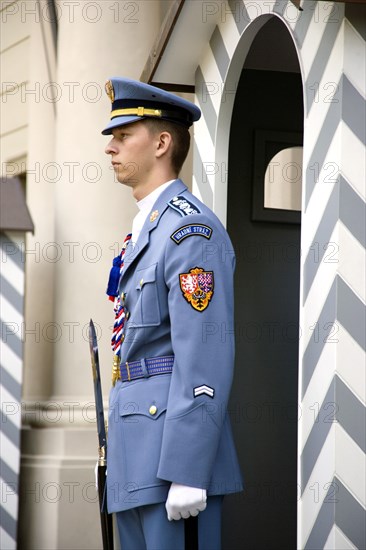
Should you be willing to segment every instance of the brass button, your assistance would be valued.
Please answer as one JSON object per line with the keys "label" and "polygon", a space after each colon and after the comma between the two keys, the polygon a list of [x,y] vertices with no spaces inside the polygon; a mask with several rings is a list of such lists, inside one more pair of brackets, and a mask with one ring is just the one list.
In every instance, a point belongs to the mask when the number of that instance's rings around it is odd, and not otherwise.
{"label": "brass button", "polygon": [[140,287],[142,287],[144,282],[143,278],[141,279],[139,285],[140,283]]}
{"label": "brass button", "polygon": [[157,412],[157,407],[155,405],[151,405],[149,409],[149,412],[152,416],[156,414]]}
{"label": "brass button", "polygon": [[128,310],[126,313],[126,319],[127,321],[130,317],[130,313]]}
{"label": "brass button", "polygon": [[123,343],[125,339],[125,334],[122,334],[121,339],[121,343]]}
{"label": "brass button", "polygon": [[124,292],[123,291],[121,295],[121,299],[124,303],[126,297],[126,293]]}

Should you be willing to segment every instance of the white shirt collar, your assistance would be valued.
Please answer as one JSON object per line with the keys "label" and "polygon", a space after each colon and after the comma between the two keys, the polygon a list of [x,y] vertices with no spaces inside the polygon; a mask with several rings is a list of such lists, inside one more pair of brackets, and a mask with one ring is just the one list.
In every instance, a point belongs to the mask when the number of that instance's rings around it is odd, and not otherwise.
{"label": "white shirt collar", "polygon": [[143,226],[147,217],[150,213],[153,206],[158,198],[161,194],[174,180],[171,180],[163,184],[158,187],[148,195],[136,203],[139,209],[139,211],[133,220],[132,229],[132,236],[131,240],[133,244],[135,244],[141,232]]}

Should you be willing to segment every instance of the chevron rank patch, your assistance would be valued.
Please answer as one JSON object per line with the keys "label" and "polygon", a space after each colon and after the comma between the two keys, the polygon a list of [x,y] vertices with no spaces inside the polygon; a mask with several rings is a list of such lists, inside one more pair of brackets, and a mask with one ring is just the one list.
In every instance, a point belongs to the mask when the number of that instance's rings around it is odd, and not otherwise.
{"label": "chevron rank patch", "polygon": [[194,214],[201,213],[198,207],[181,195],[182,196],[176,196],[168,202],[169,206],[181,214],[181,216],[185,216]]}
{"label": "chevron rank patch", "polygon": [[194,398],[195,398],[201,395],[206,395],[212,398],[214,398],[214,394],[215,392],[214,388],[212,388],[206,385],[202,385],[197,387],[196,386],[193,390],[193,392]]}
{"label": "chevron rank patch", "polygon": [[180,228],[169,237],[178,245],[186,238],[192,236],[201,236],[207,238],[205,239],[210,239],[213,231],[211,227],[201,224],[194,224],[190,225],[186,225]]}
{"label": "chevron rank patch", "polygon": [[205,272],[202,268],[197,267],[192,269],[187,273],[179,274],[180,282],[180,287],[184,297],[189,304],[197,311],[202,312],[208,307],[214,292],[214,275],[212,271]]}

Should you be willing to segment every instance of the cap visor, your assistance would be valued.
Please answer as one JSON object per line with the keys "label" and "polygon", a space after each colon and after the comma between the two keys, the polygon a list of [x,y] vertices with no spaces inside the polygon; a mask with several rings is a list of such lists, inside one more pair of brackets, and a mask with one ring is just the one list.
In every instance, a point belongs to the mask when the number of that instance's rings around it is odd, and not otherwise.
{"label": "cap visor", "polygon": [[112,130],[118,127],[126,125],[143,119],[147,117],[131,116],[122,116],[120,117],[116,117],[112,119],[106,127],[101,133],[104,135],[108,135],[112,134]]}

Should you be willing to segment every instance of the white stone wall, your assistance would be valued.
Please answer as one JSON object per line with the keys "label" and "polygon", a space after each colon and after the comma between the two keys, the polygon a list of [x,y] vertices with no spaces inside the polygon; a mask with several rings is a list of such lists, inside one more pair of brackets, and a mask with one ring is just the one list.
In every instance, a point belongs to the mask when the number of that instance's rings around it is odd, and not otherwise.
{"label": "white stone wall", "polygon": [[101,547],[98,506],[94,484],[94,466],[97,454],[97,442],[91,369],[86,328],[92,316],[98,331],[104,395],[107,401],[110,382],[111,358],[109,343],[113,314],[105,292],[110,265],[131,225],[136,208],[130,192],[116,183],[104,150],[109,139],[100,133],[109,117],[110,103],[104,92],[104,83],[111,75],[139,78],[170,2],[138,1],[57,2],[57,52],[53,34],[52,15],[46,0],[10,0],[1,4],[1,16],[2,110],[1,151],[2,173],[9,176],[27,171],[26,184],[27,203],[35,226],[34,235],[28,236],[23,256],[26,266],[25,289],[25,320],[19,325],[19,333],[24,343],[24,379],[22,403],[22,440],[19,529],[18,548],[47,549],[97,549]]}

